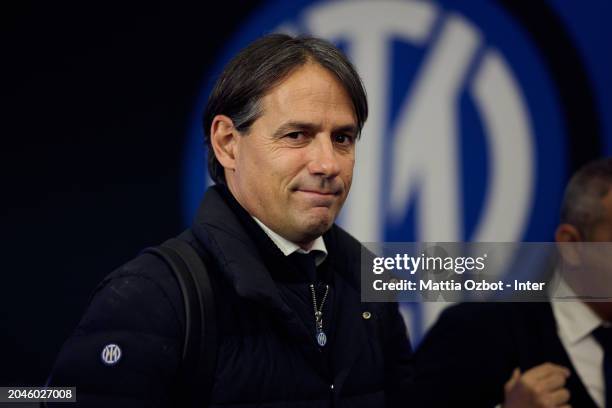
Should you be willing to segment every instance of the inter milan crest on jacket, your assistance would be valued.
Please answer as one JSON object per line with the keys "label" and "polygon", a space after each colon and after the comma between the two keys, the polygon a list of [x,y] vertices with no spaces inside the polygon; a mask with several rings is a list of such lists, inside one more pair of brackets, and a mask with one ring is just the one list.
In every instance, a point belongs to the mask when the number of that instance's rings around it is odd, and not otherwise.
{"label": "inter milan crest on jacket", "polygon": [[104,364],[109,365],[114,365],[118,363],[121,358],[122,354],[120,347],[116,344],[109,344],[104,347],[101,353],[101,358]]}

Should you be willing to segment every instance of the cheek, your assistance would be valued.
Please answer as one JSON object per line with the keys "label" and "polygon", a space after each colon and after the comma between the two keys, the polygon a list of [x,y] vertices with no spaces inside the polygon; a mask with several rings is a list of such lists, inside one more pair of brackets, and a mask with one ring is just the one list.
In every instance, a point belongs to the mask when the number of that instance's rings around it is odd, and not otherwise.
{"label": "cheek", "polygon": [[259,185],[260,194],[263,195],[262,200],[268,202],[268,206],[284,206],[290,197],[290,188],[294,179],[299,172],[295,165],[296,160],[291,160],[285,156],[281,156],[274,159],[263,162],[255,163],[254,172],[251,177],[251,182]]}
{"label": "cheek", "polygon": [[306,165],[307,161],[305,153],[302,149],[298,149],[294,150],[288,150],[283,153],[285,154],[277,155],[268,163],[271,174],[279,184],[281,188],[286,188],[293,181],[300,176],[302,172],[306,170]]}
{"label": "cheek", "polygon": [[[250,183],[254,183],[259,185],[266,184],[268,178],[276,173],[275,160],[274,156],[269,150],[267,146],[257,140],[255,135],[246,135],[240,150],[240,167],[245,177]],[[246,140],[246,138],[251,138],[251,140]]]}
{"label": "cheek", "polygon": [[261,160],[260,153],[256,147],[251,144],[251,141],[246,139],[248,137],[252,137],[252,135],[247,135],[242,137],[237,146],[237,168],[241,171],[244,176],[251,177],[255,174],[252,174],[254,168],[257,162]]}
{"label": "cheek", "polygon": [[345,185],[347,189],[351,187],[354,165],[354,158],[349,158],[351,159],[347,159],[343,166],[343,175],[342,177],[345,183]]}
{"label": "cheek", "polygon": [[592,233],[589,240],[595,242],[612,242],[612,223],[602,223],[601,225],[597,226]]}

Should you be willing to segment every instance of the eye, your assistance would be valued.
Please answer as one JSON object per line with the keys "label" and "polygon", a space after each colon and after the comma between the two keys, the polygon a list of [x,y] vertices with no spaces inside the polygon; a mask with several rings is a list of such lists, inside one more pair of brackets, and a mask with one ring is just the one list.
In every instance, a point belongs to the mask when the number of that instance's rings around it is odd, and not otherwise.
{"label": "eye", "polygon": [[333,136],[333,138],[334,142],[339,144],[348,145],[352,144],[354,141],[354,137],[350,135],[346,134],[337,134]]}
{"label": "eye", "polygon": [[304,137],[305,136],[304,132],[300,131],[296,131],[294,132],[288,133],[285,137],[296,140]]}

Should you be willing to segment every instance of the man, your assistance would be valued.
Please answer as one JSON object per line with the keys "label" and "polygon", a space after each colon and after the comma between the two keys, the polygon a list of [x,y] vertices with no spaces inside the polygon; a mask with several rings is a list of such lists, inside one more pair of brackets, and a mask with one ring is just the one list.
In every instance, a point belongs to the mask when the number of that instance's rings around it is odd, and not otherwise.
{"label": "man", "polygon": [[[209,152],[209,172],[216,184],[207,191],[191,230],[194,238],[189,242],[205,256],[214,291],[219,337],[210,406],[317,406],[378,407],[397,404],[397,392],[409,378],[411,351],[404,324],[395,304],[361,304],[358,279],[361,244],[333,223],[350,190],[357,140],[367,116],[367,102],[360,78],[344,55],[332,45],[319,39],[271,35],[261,38],[239,53],[226,67],[211,93],[203,120]],[[142,255],[113,272],[98,289],[76,332],[63,347],[53,374],[53,385],[76,385],[79,402],[109,406],[172,406],[184,335],[184,312],[179,288],[167,266],[153,255]],[[120,361],[105,366],[99,354],[110,344],[121,349]]]}
{"label": "man", "polygon": [[[465,406],[476,407],[491,407],[502,405],[506,407],[612,407],[611,390],[603,386],[612,379],[604,375],[604,349],[612,350],[610,340],[602,340],[598,334],[598,328],[608,327],[612,319],[612,302],[583,302],[578,300],[570,302],[463,304],[451,307],[444,312],[419,347],[415,355],[416,365],[415,392],[418,406],[435,407]],[[590,163],[581,169],[572,177],[565,191],[560,223],[556,230],[555,239],[560,244],[561,264],[565,264],[568,250],[574,250],[563,243],[596,242],[612,242],[612,157]],[[579,280],[563,280],[562,284],[570,294],[575,294],[575,289],[591,281],[593,270],[582,270]]]}

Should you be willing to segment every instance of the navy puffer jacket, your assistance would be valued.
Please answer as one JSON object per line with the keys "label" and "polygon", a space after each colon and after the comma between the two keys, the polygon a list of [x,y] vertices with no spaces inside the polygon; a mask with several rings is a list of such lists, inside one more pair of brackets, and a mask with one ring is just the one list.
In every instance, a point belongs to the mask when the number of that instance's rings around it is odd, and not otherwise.
{"label": "navy puffer jacket", "polygon": [[[211,406],[240,407],[362,407],[409,406],[410,396],[405,394],[411,377],[411,350],[405,327],[395,304],[360,303],[359,268],[361,245],[335,224],[323,237],[329,254],[317,273],[331,286],[328,308],[324,309],[328,343],[323,349],[316,344],[313,308],[308,283],[225,188],[216,186],[207,191],[192,228],[194,239],[191,243],[196,249],[208,252],[214,264],[208,266],[215,293],[219,339],[214,385],[211,391]],[[173,406],[184,335],[184,309],[178,285],[167,265],[154,256],[144,253],[112,273],[99,285],[85,314],[74,333],[62,347],[49,384],[77,386],[78,406],[107,407]],[[119,360],[113,364],[104,364],[101,353],[108,344],[115,344],[122,350]]]}

